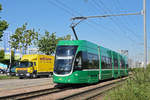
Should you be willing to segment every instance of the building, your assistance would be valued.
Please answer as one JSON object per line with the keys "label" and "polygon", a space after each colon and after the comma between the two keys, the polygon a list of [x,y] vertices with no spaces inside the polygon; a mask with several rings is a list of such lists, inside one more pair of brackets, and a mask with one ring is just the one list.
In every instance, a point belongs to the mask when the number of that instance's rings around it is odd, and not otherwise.
{"label": "building", "polygon": [[129,68],[133,68],[134,67],[134,63],[133,59],[129,58],[128,59],[128,64]]}
{"label": "building", "polygon": [[28,54],[39,54],[38,49],[36,48],[29,48],[27,51]]}
{"label": "building", "polygon": [[118,51],[121,55],[122,54],[128,57],[128,50],[120,50]]}
{"label": "building", "polygon": [[10,55],[11,49],[9,41],[10,41],[10,37],[12,33],[13,32],[5,31],[4,32],[2,40],[2,45],[3,47],[1,48],[4,48],[5,55],[4,58],[6,59],[10,59]]}

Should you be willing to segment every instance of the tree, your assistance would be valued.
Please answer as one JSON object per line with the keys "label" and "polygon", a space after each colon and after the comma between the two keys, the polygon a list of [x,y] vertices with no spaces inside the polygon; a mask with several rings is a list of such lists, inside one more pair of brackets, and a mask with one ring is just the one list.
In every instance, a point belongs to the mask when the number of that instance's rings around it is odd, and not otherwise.
{"label": "tree", "polygon": [[34,29],[29,29],[27,30],[26,26],[27,28],[27,23],[26,23],[22,25],[23,26],[16,29],[14,34],[11,36],[10,35],[10,40],[11,48],[18,49],[22,52],[23,48],[25,50],[25,54],[27,49],[31,44],[32,46],[32,44],[35,39],[37,32],[36,33]]}
{"label": "tree", "polygon": [[39,39],[38,44],[39,51],[40,51],[48,55],[52,55],[53,54],[56,47],[56,43],[57,41],[55,33],[53,33],[50,35],[51,34],[47,31],[45,31],[45,35]]}
{"label": "tree", "polygon": [[57,39],[57,43],[61,40],[71,40],[71,35],[67,34],[69,35],[67,35],[63,37],[58,37]]}
{"label": "tree", "polygon": [[65,36],[64,39],[65,40],[71,40],[71,34],[70,36],[69,34]]}
{"label": "tree", "polygon": [[[2,41],[2,39],[1,39],[3,35],[3,31],[7,29],[8,27],[8,23],[4,20],[0,20],[0,41]],[[0,12],[2,9],[2,5],[0,3]],[[1,18],[1,17],[0,16],[0,18]]]}
{"label": "tree", "polygon": [[45,35],[39,39],[38,44],[39,51],[40,51],[48,55],[50,55],[54,54],[56,48],[56,44],[57,44],[59,40],[69,40],[72,38],[70,37],[72,36],[68,35],[64,37],[59,37],[57,38],[55,34],[55,33],[50,34],[48,31],[45,31]]}
{"label": "tree", "polygon": [[0,50],[0,61],[1,63],[4,59],[4,50]]}
{"label": "tree", "polygon": [[[5,64],[8,65],[9,65],[10,61],[9,59],[5,59],[4,56],[5,58],[5,54],[4,50],[0,50],[0,62]],[[15,51],[11,50],[11,54],[12,62],[14,61],[14,52]]]}
{"label": "tree", "polygon": [[40,33],[39,35],[40,28],[37,33],[36,31],[34,37],[34,43],[33,41],[34,46],[38,47],[38,42]]}

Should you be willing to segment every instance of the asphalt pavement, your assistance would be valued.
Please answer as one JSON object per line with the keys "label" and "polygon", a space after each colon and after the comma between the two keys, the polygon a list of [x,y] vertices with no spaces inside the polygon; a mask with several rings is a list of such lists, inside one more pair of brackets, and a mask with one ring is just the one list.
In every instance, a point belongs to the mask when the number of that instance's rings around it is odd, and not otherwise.
{"label": "asphalt pavement", "polygon": [[38,78],[36,79],[14,79],[4,80],[0,80],[0,92],[4,90],[10,90],[22,88],[30,87],[35,86],[46,85],[50,84],[49,85],[53,84],[52,78]]}

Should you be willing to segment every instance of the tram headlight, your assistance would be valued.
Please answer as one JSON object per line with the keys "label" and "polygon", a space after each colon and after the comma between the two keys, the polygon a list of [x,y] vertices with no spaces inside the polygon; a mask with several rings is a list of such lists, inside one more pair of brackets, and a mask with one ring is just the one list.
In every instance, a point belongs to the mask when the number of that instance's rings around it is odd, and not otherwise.
{"label": "tram headlight", "polygon": [[76,76],[78,76],[77,72],[75,75]]}

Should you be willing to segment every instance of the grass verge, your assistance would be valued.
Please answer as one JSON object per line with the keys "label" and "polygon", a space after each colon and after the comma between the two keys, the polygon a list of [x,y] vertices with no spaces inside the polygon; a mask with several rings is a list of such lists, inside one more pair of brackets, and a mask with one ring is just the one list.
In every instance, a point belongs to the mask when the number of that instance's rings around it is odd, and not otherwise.
{"label": "grass verge", "polygon": [[133,75],[132,77],[131,77],[127,80],[125,82],[121,87],[117,87],[112,90],[106,94],[105,99],[106,100],[150,100],[150,65],[148,65],[147,68],[139,68],[135,69],[132,71]]}

